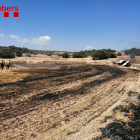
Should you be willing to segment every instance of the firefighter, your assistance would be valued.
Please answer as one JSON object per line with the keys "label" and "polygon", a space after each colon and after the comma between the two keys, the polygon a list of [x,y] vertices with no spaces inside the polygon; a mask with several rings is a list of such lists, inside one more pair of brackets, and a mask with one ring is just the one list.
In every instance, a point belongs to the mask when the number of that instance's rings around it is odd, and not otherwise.
{"label": "firefighter", "polygon": [[2,59],[1,64],[1,68],[3,71],[4,65],[4,61]]}
{"label": "firefighter", "polygon": [[10,58],[9,61],[7,63],[7,68],[5,68],[9,70],[10,64]]}

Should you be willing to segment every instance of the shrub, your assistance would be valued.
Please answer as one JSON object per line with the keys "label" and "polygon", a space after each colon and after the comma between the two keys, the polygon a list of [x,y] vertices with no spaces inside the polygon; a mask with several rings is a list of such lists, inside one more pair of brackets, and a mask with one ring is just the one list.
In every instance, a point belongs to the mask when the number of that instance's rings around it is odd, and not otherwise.
{"label": "shrub", "polygon": [[47,56],[51,56],[52,54],[53,53],[48,53]]}
{"label": "shrub", "polygon": [[26,53],[27,58],[28,57],[31,57],[30,53]]}
{"label": "shrub", "polygon": [[93,51],[92,58],[93,56],[93,60],[107,59],[108,57],[108,53],[106,51],[102,50],[98,50],[94,52]]}
{"label": "shrub", "polygon": [[62,54],[57,54],[58,56],[62,56]]}
{"label": "shrub", "polygon": [[69,58],[69,57],[68,53],[63,53],[62,56],[64,58]]}
{"label": "shrub", "polygon": [[33,55],[37,55],[37,52],[33,52]]}
{"label": "shrub", "polygon": [[20,50],[16,50],[16,52],[15,50],[16,56],[21,57],[22,56],[22,52]]}
{"label": "shrub", "polygon": [[121,56],[123,55],[119,52],[118,51],[117,56]]}
{"label": "shrub", "polygon": [[110,58],[116,58],[116,57],[115,53],[111,52],[107,52],[107,57]]}
{"label": "shrub", "polygon": [[9,51],[0,51],[0,58],[15,58],[15,54],[13,52]]}
{"label": "shrub", "polygon": [[73,58],[83,58],[83,55],[79,52],[77,53],[73,53]]}
{"label": "shrub", "polygon": [[22,49],[22,53],[29,53],[29,49],[24,47]]}
{"label": "shrub", "polygon": [[29,50],[29,53],[32,54],[33,54],[33,50]]}
{"label": "shrub", "polygon": [[116,54],[115,56],[114,52],[109,51],[108,53],[108,51],[104,49],[105,50],[97,50],[93,52],[91,56],[93,57],[93,60],[97,60],[111,58],[116,58]]}
{"label": "shrub", "polygon": [[84,58],[88,56],[89,54],[90,56],[91,50],[90,52],[88,51],[79,51],[81,52],[77,52],[73,53],[73,58]]}

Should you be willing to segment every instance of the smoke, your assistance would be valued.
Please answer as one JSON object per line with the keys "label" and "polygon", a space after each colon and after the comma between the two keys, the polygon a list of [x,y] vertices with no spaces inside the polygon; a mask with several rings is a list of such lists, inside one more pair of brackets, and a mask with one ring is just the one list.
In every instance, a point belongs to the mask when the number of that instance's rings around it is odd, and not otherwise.
{"label": "smoke", "polygon": [[11,64],[13,65],[20,68],[25,69],[30,69],[28,67],[20,66],[21,65]]}

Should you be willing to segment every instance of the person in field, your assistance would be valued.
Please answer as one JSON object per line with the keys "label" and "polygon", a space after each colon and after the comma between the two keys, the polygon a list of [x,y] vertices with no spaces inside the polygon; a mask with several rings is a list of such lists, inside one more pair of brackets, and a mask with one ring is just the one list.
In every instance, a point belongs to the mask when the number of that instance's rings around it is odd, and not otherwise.
{"label": "person in field", "polygon": [[7,68],[5,68],[9,70],[10,64],[10,58],[7,63]]}
{"label": "person in field", "polygon": [[1,64],[1,68],[3,71],[4,65],[4,61],[2,59]]}

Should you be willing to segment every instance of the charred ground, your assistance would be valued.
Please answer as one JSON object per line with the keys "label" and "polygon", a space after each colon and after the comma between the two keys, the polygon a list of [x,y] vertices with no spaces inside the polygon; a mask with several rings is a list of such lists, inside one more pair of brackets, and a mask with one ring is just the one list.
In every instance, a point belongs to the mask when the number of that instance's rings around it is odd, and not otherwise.
{"label": "charred ground", "polygon": [[[28,76],[25,77],[21,80],[14,82],[4,83],[0,85],[0,121],[0,138],[3,139],[76,139],[80,139],[89,137],[89,139],[94,138],[95,132],[101,124],[99,120],[97,124],[92,123],[97,119],[104,113],[114,104],[119,101],[125,92],[134,87],[131,87],[134,82],[137,87],[136,81],[138,80],[139,72],[138,70],[124,69],[119,68],[105,65],[89,65],[83,64],[81,65],[67,65],[66,69],[56,70],[49,70],[33,69],[25,70],[21,69],[17,70],[13,70],[13,74],[17,75],[21,73],[27,73]],[[89,127],[92,129],[85,129]]]}

